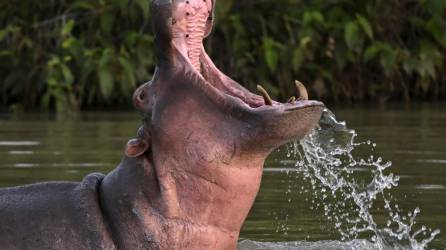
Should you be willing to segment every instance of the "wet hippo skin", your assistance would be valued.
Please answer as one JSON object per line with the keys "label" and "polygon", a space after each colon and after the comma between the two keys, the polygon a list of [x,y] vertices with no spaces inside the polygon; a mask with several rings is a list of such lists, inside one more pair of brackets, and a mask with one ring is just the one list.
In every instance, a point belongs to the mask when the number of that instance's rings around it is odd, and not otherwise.
{"label": "wet hippo skin", "polygon": [[99,201],[99,186],[104,176],[98,174],[91,174],[80,183],[45,183],[13,188],[0,189],[0,249],[113,249],[114,245],[104,220]]}
{"label": "wet hippo skin", "polygon": [[135,138],[127,143],[121,164],[108,175],[95,174],[89,175],[80,183],[46,183],[0,190],[0,248],[9,249],[236,249],[239,233],[258,192],[265,159],[275,148],[294,139],[300,139],[316,126],[323,110],[323,104],[316,101],[307,101],[306,94],[285,104],[271,100],[267,92],[262,89],[261,96],[251,93],[229,77],[219,71],[205,51],[202,41],[211,32],[215,2],[210,0],[153,0],[151,8],[158,66],[152,80],[136,90],[133,99],[135,106],[142,115],[142,124]]}

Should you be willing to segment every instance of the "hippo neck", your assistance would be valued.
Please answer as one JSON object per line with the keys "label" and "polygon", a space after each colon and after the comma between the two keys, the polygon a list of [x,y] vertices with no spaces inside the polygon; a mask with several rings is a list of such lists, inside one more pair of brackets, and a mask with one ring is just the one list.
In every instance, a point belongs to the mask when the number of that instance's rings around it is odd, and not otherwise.
{"label": "hippo neck", "polygon": [[[244,206],[237,207],[240,200],[236,197],[224,196],[222,187],[216,189],[214,193],[208,189],[210,200],[202,200],[200,208],[193,205],[199,201],[195,200],[191,202],[182,200],[180,194],[196,192],[198,196],[191,195],[196,198],[202,194],[199,189],[207,189],[203,179],[195,174],[184,175],[185,173],[172,174],[172,170],[161,174],[157,172],[161,169],[155,167],[144,157],[134,159],[126,158],[118,168],[106,176],[101,186],[101,197],[105,215],[109,222],[113,236],[117,242],[130,246],[146,245],[150,247],[168,245],[174,248],[209,249],[235,249],[240,229],[249,209]],[[231,206],[225,207],[225,211],[217,212],[219,201],[214,201],[220,198],[222,203],[235,203]],[[241,193],[248,191],[232,187],[223,187],[228,189],[228,194]],[[251,194],[252,198],[247,205],[251,206],[255,196]],[[261,174],[254,174],[254,178],[260,179]],[[183,185],[186,178],[191,185]],[[233,227],[228,227],[226,222],[236,225]],[[172,169],[168,164],[162,167],[168,169]],[[252,191],[257,192],[258,188],[254,187]]]}

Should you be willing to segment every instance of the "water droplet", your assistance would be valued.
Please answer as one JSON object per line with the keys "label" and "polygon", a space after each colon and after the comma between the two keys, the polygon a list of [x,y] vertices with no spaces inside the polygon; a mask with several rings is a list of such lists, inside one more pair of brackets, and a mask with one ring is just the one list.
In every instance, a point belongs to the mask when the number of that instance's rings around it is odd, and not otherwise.
{"label": "water droplet", "polygon": [[[292,150],[288,157],[296,158],[295,166],[298,167],[298,175],[302,177],[306,185],[300,187],[301,193],[311,194],[310,198],[305,198],[305,202],[309,202],[311,210],[321,209],[328,220],[332,220],[343,240],[355,239],[360,233],[367,232],[372,234],[371,238],[372,242],[386,242],[385,235],[390,235],[393,239],[408,240],[414,244],[422,244],[423,240],[431,242],[433,239],[421,239],[422,237],[415,239],[411,234],[412,226],[416,224],[415,217],[420,211],[418,207],[412,213],[408,213],[409,219],[405,216],[400,217],[400,209],[392,197],[386,190],[397,187],[400,178],[385,170],[392,166],[392,162],[384,162],[382,157],[376,156],[376,162],[371,150],[369,155],[363,158],[355,157],[354,151],[357,147],[365,144],[370,145],[374,148],[377,145],[369,140],[364,143],[355,142],[357,135],[356,131],[347,128],[345,122],[338,122],[332,111],[326,110],[322,116],[318,128],[308,135],[299,143],[295,142],[291,144]],[[389,214],[385,225],[380,225],[370,210],[380,204],[375,201],[384,199],[384,210]],[[365,182],[358,176],[369,174],[370,183]],[[402,230],[398,231],[394,226],[398,226]],[[310,235],[305,238],[309,239]]]}

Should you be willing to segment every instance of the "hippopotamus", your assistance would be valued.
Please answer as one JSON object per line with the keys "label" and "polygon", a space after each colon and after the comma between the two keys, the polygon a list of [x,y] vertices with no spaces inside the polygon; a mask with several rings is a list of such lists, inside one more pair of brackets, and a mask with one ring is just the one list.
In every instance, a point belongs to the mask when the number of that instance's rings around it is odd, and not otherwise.
{"label": "hippopotamus", "polygon": [[236,249],[240,231],[259,191],[265,159],[273,150],[289,141],[302,138],[317,125],[324,108],[321,102],[308,100],[306,90],[300,83],[296,83],[301,96],[284,103],[272,100],[264,89],[259,85],[260,95],[252,93],[223,73],[216,67],[204,49],[203,40],[211,32],[214,16],[215,0],[152,0],[151,9],[157,64],[153,79],[136,90],[133,99],[134,105],[142,115],[142,123],[135,138],[126,143],[122,162],[111,172],[105,175],[96,173],[88,175],[80,182],[50,182],[10,188],[0,189],[0,248],[5,249]]}

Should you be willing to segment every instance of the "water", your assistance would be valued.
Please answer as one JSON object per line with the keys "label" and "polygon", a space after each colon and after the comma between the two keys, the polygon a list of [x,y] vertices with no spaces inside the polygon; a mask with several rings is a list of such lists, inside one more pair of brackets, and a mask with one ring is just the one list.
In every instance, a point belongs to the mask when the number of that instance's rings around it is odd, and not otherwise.
{"label": "water", "polygon": [[[373,153],[375,162],[381,155],[383,164],[387,163],[385,159],[393,161],[393,165],[382,172],[385,177],[394,172],[394,177],[400,176],[397,187],[385,190],[386,197],[391,200],[393,211],[398,204],[399,214],[401,218],[419,207],[421,211],[417,216],[411,235],[423,225],[433,229],[440,229],[441,233],[428,245],[428,249],[446,249],[446,243],[446,153],[446,106],[427,105],[418,107],[385,109],[375,108],[338,109],[334,111],[340,119],[348,121],[349,127],[355,128],[358,134],[356,141],[373,140],[378,146],[363,144],[354,147],[354,157],[367,159]],[[121,158],[125,144],[129,138],[134,137],[139,124],[137,114],[132,113],[89,113],[66,117],[50,115],[32,114],[13,116],[0,114],[0,186],[10,186],[49,180],[79,180],[87,174],[96,171],[106,173],[115,167]],[[305,177],[302,167],[294,167],[299,158],[292,153],[290,158],[286,157],[289,150],[285,147],[268,158],[259,195],[241,233],[240,249],[378,249],[380,243],[370,241],[375,234],[373,230],[361,231],[365,223],[358,223],[357,230],[352,230],[353,223],[345,223],[344,219],[358,218],[358,211],[355,207],[355,203],[351,202],[344,208],[325,209],[324,205],[337,204],[346,199],[339,195],[334,198],[328,188],[322,193],[320,184],[313,189],[310,179]],[[389,213],[381,196],[377,195],[374,205],[368,210],[372,215],[378,231],[386,227]],[[370,182],[371,172],[356,166],[351,177],[358,181],[357,185]],[[343,227],[337,229],[335,215],[343,222]],[[421,238],[426,239],[430,233],[427,229],[426,234],[420,233]],[[346,138],[342,137],[337,140],[346,143]],[[350,216],[340,217],[343,211]],[[341,175],[348,179],[345,172],[341,171]],[[383,245],[393,244],[386,241]],[[343,170],[338,166],[336,170]],[[323,194],[327,195],[324,201]],[[388,239],[386,235],[381,238]],[[294,149],[292,144],[289,149]]]}
{"label": "water", "polygon": [[353,249],[368,250],[373,250],[378,249],[378,246],[366,240],[355,240],[346,242],[336,241],[319,241],[315,242],[307,241],[281,242],[259,242],[251,240],[243,240],[239,242],[238,249],[242,250],[246,249],[247,250],[303,250],[301,249],[310,250],[349,250]]}
{"label": "water", "polygon": [[[311,208],[323,211],[325,217],[339,234],[342,241],[350,242],[364,236],[373,243],[374,248],[383,249],[425,249],[432,240],[439,234],[441,230],[432,230],[423,225],[416,226],[416,216],[421,212],[418,207],[406,214],[401,211],[398,204],[393,204],[394,200],[388,191],[398,186],[399,177],[388,171],[393,163],[384,161],[381,157],[374,156],[373,152],[376,145],[370,141],[359,143],[355,141],[357,135],[355,131],[347,128],[345,122],[338,122],[331,111],[325,110],[318,128],[300,142],[294,142],[288,156],[296,159],[295,167],[299,173],[309,185],[307,189],[302,185],[300,192],[312,192]],[[383,225],[379,224],[372,212],[374,207],[387,213],[387,222]],[[367,158],[355,157],[355,149],[360,147],[369,148],[370,154]]]}

